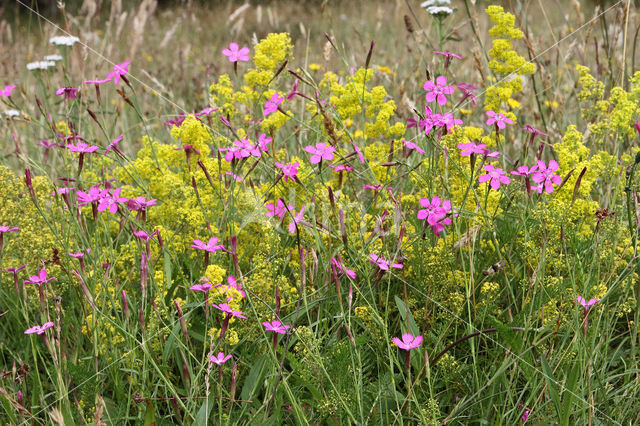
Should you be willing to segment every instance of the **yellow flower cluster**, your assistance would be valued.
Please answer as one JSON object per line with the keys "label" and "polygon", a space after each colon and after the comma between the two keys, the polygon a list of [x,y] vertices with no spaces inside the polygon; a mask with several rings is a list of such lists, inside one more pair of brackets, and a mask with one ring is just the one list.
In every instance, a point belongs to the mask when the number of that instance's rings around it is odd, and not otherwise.
{"label": "yellow flower cluster", "polygon": [[492,46],[488,53],[490,58],[489,69],[501,80],[496,84],[488,87],[485,96],[484,110],[501,111],[503,103],[512,108],[519,108],[521,104],[512,97],[522,90],[522,75],[531,74],[535,71],[534,65],[527,61],[514,50],[511,39],[520,39],[523,35],[521,31],[514,27],[515,19],[514,15],[505,11],[501,6],[491,5],[486,10],[491,20],[495,24],[489,31],[490,35],[494,38]]}

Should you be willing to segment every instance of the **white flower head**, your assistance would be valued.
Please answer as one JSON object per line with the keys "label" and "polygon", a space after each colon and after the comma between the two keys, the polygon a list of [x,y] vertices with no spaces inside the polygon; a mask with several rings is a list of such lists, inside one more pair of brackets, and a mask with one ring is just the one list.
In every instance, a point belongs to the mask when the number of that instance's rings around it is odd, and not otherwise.
{"label": "white flower head", "polygon": [[56,63],[54,61],[50,61],[46,60],[48,61],[39,61],[28,63],[26,66],[28,71],[29,70],[45,70],[51,67],[55,67]]}
{"label": "white flower head", "polygon": [[47,61],[60,61],[64,58],[61,55],[57,54],[51,54],[53,55],[48,55],[44,57],[44,60]]}
{"label": "white flower head", "polygon": [[49,42],[52,44],[60,46],[73,46],[75,43],[80,41],[79,37],[73,36],[55,36],[51,38],[50,38]]}
{"label": "white flower head", "polygon": [[421,8],[426,9],[433,6],[450,6],[451,2],[450,0],[427,0],[423,2],[422,2],[420,6]]}
{"label": "white flower head", "polygon": [[22,114],[18,111],[13,109],[8,109],[10,110],[5,110],[4,112],[7,117],[11,118],[20,116]]}
{"label": "white flower head", "polygon": [[432,7],[427,7],[426,10],[430,15],[450,15],[454,12],[453,11],[450,7],[444,6],[430,6]]}

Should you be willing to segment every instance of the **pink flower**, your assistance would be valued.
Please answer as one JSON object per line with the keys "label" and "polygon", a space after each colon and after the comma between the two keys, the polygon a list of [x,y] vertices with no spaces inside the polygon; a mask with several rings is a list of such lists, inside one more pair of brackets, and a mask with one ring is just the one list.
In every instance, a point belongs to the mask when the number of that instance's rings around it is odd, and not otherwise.
{"label": "pink flower", "polygon": [[242,290],[242,288],[241,284],[237,282],[236,278],[233,275],[229,275],[227,278],[228,286],[237,290],[240,294],[241,298],[245,298],[246,297],[246,293]]}
{"label": "pink flower", "polygon": [[365,163],[365,159],[363,154],[359,147],[358,145],[353,144],[354,149],[361,163],[363,164]]}
{"label": "pink flower", "polygon": [[422,336],[414,336],[410,333],[402,334],[402,341],[399,337],[395,337],[391,340],[401,349],[408,351],[412,349],[420,347],[423,340]]}
{"label": "pink flower", "polygon": [[219,352],[217,356],[211,355],[209,359],[211,363],[217,364],[218,365],[222,365],[227,361],[233,356],[230,354],[225,356],[223,352]]}
{"label": "pink flower", "polygon": [[[82,258],[85,256],[85,252],[81,251],[82,252],[72,253],[68,253],[69,256],[73,258]],[[86,249],[86,254],[89,254],[91,251],[91,249]]]}
{"label": "pink flower", "polygon": [[285,181],[290,180],[294,180],[298,172],[298,169],[297,169],[300,164],[299,162],[292,163],[288,164],[282,164],[278,162],[275,162],[275,165],[282,170],[284,176],[283,179]]}
{"label": "pink flower", "polygon": [[456,54],[450,52],[444,51],[434,51],[434,54],[437,54],[445,56],[447,58],[455,58],[461,60],[462,58],[462,57]]}
{"label": "pink flower", "polygon": [[216,243],[218,242],[218,237],[211,237],[209,241],[205,244],[204,242],[199,239],[194,239],[193,244],[189,247],[196,249],[204,250],[210,253],[214,253],[218,250],[224,249],[224,245]]}
{"label": "pink flower", "polygon": [[324,160],[329,161],[333,160],[334,156],[333,153],[336,149],[331,145],[327,143],[319,143],[314,147],[310,145],[305,147],[304,150],[312,155],[310,159],[311,164],[317,164]]}
{"label": "pink flower", "polygon": [[55,277],[47,278],[47,272],[45,268],[42,268],[39,273],[38,275],[32,276],[28,279],[23,282],[26,284],[30,283],[37,284],[40,286],[45,283],[51,281],[55,279]]}
{"label": "pink flower", "polygon": [[503,129],[506,127],[505,123],[509,124],[513,124],[513,120],[507,117],[501,112],[497,113],[491,110],[485,112],[489,118],[487,119],[486,124],[489,125],[495,124],[499,129]]}
{"label": "pink flower", "polygon": [[543,136],[548,137],[549,135],[537,129],[536,129],[529,125],[525,125],[522,129],[522,130],[527,131],[535,135],[539,135]]}
{"label": "pink flower", "polygon": [[458,144],[457,147],[461,149],[460,156],[469,156],[475,154],[483,155],[487,153],[486,146],[485,144],[477,144],[473,142],[471,142],[464,144]]}
{"label": "pink flower", "polygon": [[339,165],[335,165],[337,166],[330,165],[331,168],[333,168],[334,172],[338,173],[341,172],[347,172],[352,171],[355,169],[353,167],[345,164],[341,164]]}
{"label": "pink flower", "polygon": [[265,117],[277,111],[278,110],[278,106],[283,102],[284,98],[285,97],[281,97],[277,92],[272,95],[271,99],[267,100],[264,106],[263,113]]}
{"label": "pink flower", "polygon": [[126,61],[121,64],[114,65],[113,69],[114,70],[107,75],[107,79],[112,79],[116,86],[119,82],[121,77],[127,74],[128,72],[128,66],[130,65],[130,61]]}
{"label": "pink flower", "polygon": [[263,133],[259,136],[257,148],[264,152],[268,151],[268,147],[267,145],[272,142],[272,138],[267,136],[267,135]]}
{"label": "pink flower", "polygon": [[99,79],[89,80],[82,82],[85,84],[93,84],[97,86],[98,85],[106,83],[110,81],[111,81],[111,77],[108,77],[104,79]]}
{"label": "pink flower", "polygon": [[99,200],[109,192],[105,189],[102,189],[97,186],[92,186],[87,193],[78,189],[77,194],[78,205],[82,206],[96,202],[101,201]]}
{"label": "pink flower", "polygon": [[521,417],[523,423],[526,422],[526,421],[530,414],[530,409],[525,407],[524,411]]}
{"label": "pink flower", "polygon": [[420,198],[420,205],[425,208],[418,211],[417,217],[421,220],[426,219],[432,230],[436,236],[439,236],[446,225],[450,225],[452,221],[447,215],[452,212],[450,200],[444,200],[441,205],[441,201],[439,197],[435,196],[430,202],[428,198]]}
{"label": "pink flower", "polygon": [[207,292],[212,288],[212,284],[208,282],[205,282],[207,283],[192,285],[194,286],[190,287],[190,290],[195,291]]}
{"label": "pink flower", "polygon": [[118,146],[119,142],[123,140],[123,134],[121,134],[121,135],[109,143],[106,149],[106,153],[110,153],[108,152],[113,151],[119,153],[120,153],[119,147]]}
{"label": "pink flower", "polygon": [[530,167],[526,166],[518,166],[517,171],[513,171],[509,172],[513,175],[527,177],[531,175],[536,171],[537,167],[537,166],[538,165]]}
{"label": "pink flower", "polygon": [[3,87],[5,88],[1,90],[0,91],[0,97],[11,97],[12,90],[16,88],[16,85],[7,85]]}
{"label": "pink flower", "polygon": [[223,55],[227,56],[230,62],[236,62],[240,61],[245,62],[249,61],[249,56],[250,48],[246,47],[239,48],[238,44],[234,42],[230,42],[229,49],[226,48],[222,50]]}
{"label": "pink flower", "polygon": [[6,226],[3,224],[4,225],[0,225],[0,234],[5,234],[3,233],[17,231],[21,228],[17,227],[12,227]]}
{"label": "pink flower", "polygon": [[152,234],[150,235],[145,232],[147,231],[141,230],[137,231],[134,231],[133,234],[136,237],[140,239],[145,242],[150,240],[157,232],[157,231],[152,232]]}
{"label": "pink flower", "polygon": [[303,205],[298,213],[294,215],[292,221],[288,224],[288,229],[291,234],[295,234],[296,232],[297,225],[302,222],[304,213],[305,206]]}
{"label": "pink flower", "polygon": [[69,87],[62,87],[56,91],[56,95],[64,95],[65,99],[74,98],[78,97],[78,90],[77,88]]}
{"label": "pink flower", "polygon": [[488,173],[478,177],[478,181],[482,183],[485,182],[490,181],[490,185],[494,190],[498,190],[502,183],[506,185],[510,183],[510,178],[506,176],[504,170],[497,168],[490,164],[483,166],[483,169]]}
{"label": "pink flower", "polygon": [[597,303],[601,302],[600,301],[599,299],[592,298],[587,301],[581,296],[576,297],[576,302],[584,308],[585,312],[585,313],[593,306]]}
{"label": "pink flower", "polygon": [[356,272],[353,270],[346,269],[346,268],[342,263],[342,262],[334,257],[332,257],[331,260],[332,265],[335,267],[340,274],[344,274],[353,279],[357,278],[356,277]]}
{"label": "pink flower", "polygon": [[550,161],[548,167],[543,160],[538,160],[537,167],[537,171],[533,175],[532,180],[537,183],[541,184],[538,190],[539,193],[542,193],[542,188],[543,186],[546,193],[553,193],[553,185],[559,185],[562,181],[561,177],[553,173],[559,168],[558,163],[554,160]]}
{"label": "pink flower", "polygon": [[238,317],[239,318],[246,319],[242,312],[237,311],[233,311],[231,307],[228,304],[224,303],[225,304],[215,305],[217,304],[212,304],[212,308],[213,307],[220,310],[230,316]]}
{"label": "pink flower", "polygon": [[36,333],[40,335],[44,334],[45,331],[50,328],[53,327],[54,323],[52,322],[47,322],[42,325],[43,326],[37,325],[31,327],[24,331],[24,334],[32,334]]}
{"label": "pink flower", "polygon": [[147,199],[141,195],[137,197],[128,199],[127,203],[127,207],[129,210],[136,211],[145,210],[149,207],[156,205],[156,199],[145,200]]}
{"label": "pink flower", "polygon": [[91,146],[84,142],[80,141],[75,144],[77,145],[72,144],[68,144],[66,147],[71,152],[75,152],[83,154],[86,153],[92,153],[99,149],[99,147],[97,146]]}
{"label": "pink flower", "polygon": [[400,269],[404,268],[402,264],[392,263],[388,260],[381,257],[374,253],[369,254],[371,264],[376,264],[380,270],[385,271],[391,270],[390,268]]}
{"label": "pink flower", "polygon": [[454,126],[463,124],[463,121],[460,119],[456,119],[451,112],[447,112],[442,115],[440,120],[439,125],[445,128],[448,133],[451,133]]}
{"label": "pink flower", "polygon": [[265,206],[267,207],[268,211],[266,214],[267,217],[272,217],[276,216],[282,220],[288,209],[290,212],[293,208],[293,205],[286,206],[281,199],[278,199],[276,204],[271,203],[267,203]]}
{"label": "pink flower", "polygon": [[409,150],[414,150],[420,153],[421,154],[425,154],[425,151],[423,150],[417,145],[411,142],[404,139],[402,139],[403,145]]}
{"label": "pink flower", "polygon": [[287,329],[291,328],[292,327],[288,325],[284,325],[279,321],[274,319],[271,323],[267,322],[262,323],[265,328],[266,331],[271,331],[275,333],[281,334],[285,334]]}
{"label": "pink flower", "polygon": [[452,85],[447,85],[447,78],[444,76],[440,76],[436,78],[435,84],[432,80],[425,81],[424,88],[427,91],[426,96],[426,102],[432,102],[436,99],[438,104],[442,106],[446,105],[447,101],[446,95],[452,95],[455,89]]}
{"label": "pink flower", "polygon": [[242,159],[251,156],[257,157],[261,157],[261,153],[260,149],[247,139],[242,139],[240,140],[235,140],[233,143],[234,146],[230,148],[222,148],[218,150],[223,151],[228,151],[225,155],[225,161],[231,162],[234,158],[237,159]]}
{"label": "pink flower", "polygon": [[467,99],[471,99],[472,102],[474,106],[477,105],[477,96],[471,91],[473,90],[477,90],[477,87],[473,85],[466,83],[459,83],[457,86],[462,92],[464,96],[463,97],[459,104],[463,102]]}
{"label": "pink flower", "polygon": [[101,197],[97,209],[99,211],[103,211],[107,210],[112,213],[116,213],[118,209],[118,205],[129,200],[125,197],[120,197],[121,188],[117,188],[113,193],[114,194],[109,194],[108,192]]}

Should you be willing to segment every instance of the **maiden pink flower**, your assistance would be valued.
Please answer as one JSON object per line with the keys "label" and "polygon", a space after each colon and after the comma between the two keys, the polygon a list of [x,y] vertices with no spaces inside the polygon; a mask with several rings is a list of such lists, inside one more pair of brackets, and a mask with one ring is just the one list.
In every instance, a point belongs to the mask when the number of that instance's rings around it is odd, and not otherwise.
{"label": "maiden pink flower", "polygon": [[156,203],[156,199],[152,199],[148,200],[142,196],[133,198],[129,198],[127,202],[127,208],[133,211],[145,210],[149,207],[157,205]]}
{"label": "maiden pink flower", "polygon": [[100,201],[100,199],[108,193],[108,191],[97,186],[92,186],[87,193],[78,189],[77,193],[77,197],[78,205],[82,206]]}
{"label": "maiden pink flower", "polygon": [[283,175],[284,175],[283,179],[286,183],[287,180],[294,180],[298,172],[298,169],[297,169],[300,164],[299,162],[292,163],[288,164],[282,164],[278,162],[275,162],[275,165],[282,170]]}
{"label": "maiden pink flower", "polygon": [[217,304],[212,304],[212,308],[213,307],[220,310],[225,313],[229,316],[232,316],[244,319],[246,319],[242,312],[236,311],[233,310],[228,304],[224,303],[225,304],[215,305]]}
{"label": "maiden pink flower", "polygon": [[450,200],[445,200],[441,205],[441,200],[438,196],[434,196],[431,202],[428,198],[420,198],[420,205],[425,208],[418,211],[417,218],[421,220],[427,220],[428,225],[433,225],[437,223],[440,219],[444,218],[451,208]]}
{"label": "maiden pink flower", "polygon": [[3,233],[17,231],[21,228],[17,227],[13,227],[5,226],[4,224],[0,226],[0,234],[5,234]]}
{"label": "maiden pink flower", "polygon": [[259,137],[257,146],[260,151],[267,152],[268,150],[268,144],[272,142],[272,138],[267,136],[266,134],[262,133]]}
{"label": "maiden pink flower", "polygon": [[211,355],[209,359],[211,363],[213,363],[217,365],[221,365],[227,362],[233,356],[230,354],[225,356],[223,352],[219,352],[217,356]]}
{"label": "maiden pink flower", "polygon": [[402,340],[396,336],[392,340],[399,348],[408,351],[420,347],[423,340],[422,336],[414,336],[410,333],[402,334]]}
{"label": "maiden pink flower", "polygon": [[412,142],[402,139],[402,142],[406,149],[410,150],[414,150],[420,153],[421,154],[425,154],[425,151],[421,149],[418,145]]}
{"label": "maiden pink flower", "polygon": [[37,284],[40,286],[45,283],[51,281],[55,279],[55,277],[47,278],[47,272],[45,268],[42,268],[39,273],[40,274],[32,276],[28,279],[24,281],[25,284],[34,283],[32,284]]}
{"label": "maiden pink flower", "polygon": [[576,302],[583,307],[586,313],[591,307],[600,302],[600,300],[598,299],[592,298],[587,301],[581,296],[576,297]]}
{"label": "maiden pink flower", "polygon": [[451,133],[454,126],[463,124],[463,121],[460,119],[456,119],[451,112],[447,112],[442,115],[440,121],[439,125],[445,128],[448,133]]}
{"label": "maiden pink flower", "polygon": [[426,102],[432,102],[436,100],[438,104],[442,106],[446,105],[447,101],[446,95],[450,95],[453,94],[455,89],[454,86],[447,85],[447,78],[444,76],[438,76],[435,81],[435,84],[433,81],[429,80],[424,83],[424,90],[427,91],[426,96]]}
{"label": "maiden pink flower", "polygon": [[323,160],[330,161],[334,158],[333,152],[337,149],[331,145],[327,143],[318,143],[315,147],[310,145],[305,147],[304,150],[312,155],[310,159],[311,164],[318,164]]}
{"label": "maiden pink flower", "polygon": [[283,325],[280,321],[276,320],[271,321],[273,322],[264,322],[262,323],[265,328],[265,331],[271,331],[275,333],[281,334],[285,334],[287,329],[291,328],[291,326],[287,325]]}
{"label": "maiden pink flower", "polygon": [[226,48],[222,50],[223,55],[227,56],[230,62],[239,62],[237,61],[248,62],[249,58],[250,49],[246,46],[239,49],[239,45],[235,42],[231,42],[228,49]]}
{"label": "maiden pink flower", "polygon": [[84,257],[86,255],[84,254],[89,254],[91,251],[91,249],[86,249],[86,253],[85,251],[74,253],[69,252],[68,255],[73,258],[79,259]]}
{"label": "maiden pink flower", "polygon": [[99,147],[97,146],[91,146],[84,142],[80,141],[75,144],[70,144],[66,145],[66,147],[70,152],[74,152],[82,154],[88,153],[92,153],[99,149]]}
{"label": "maiden pink flower", "polygon": [[219,238],[215,237],[211,237],[206,244],[199,239],[194,239],[193,244],[189,247],[191,248],[203,250],[210,253],[214,253],[218,250],[224,249],[224,245],[220,244],[217,244]]}
{"label": "maiden pink flower", "polygon": [[119,82],[122,76],[126,75],[128,72],[128,68],[130,64],[130,61],[126,61],[122,63],[114,65],[113,69],[114,70],[107,75],[107,79],[112,79],[116,86]]}
{"label": "maiden pink flower", "polygon": [[23,334],[32,334],[37,333],[38,335],[42,335],[48,329],[52,327],[53,327],[54,323],[52,322],[47,322],[42,325],[36,325],[25,330]]}
{"label": "maiden pink flower", "polygon": [[447,57],[445,58],[455,58],[461,60],[462,58],[462,57],[456,54],[450,52],[444,51],[435,51],[432,53],[437,54]]}
{"label": "maiden pink flower", "polygon": [[385,271],[391,270],[390,268],[400,269],[404,268],[402,264],[394,263],[390,263],[390,261],[381,257],[374,253],[369,254],[371,264],[376,264],[380,270]]}
{"label": "maiden pink flower", "polygon": [[471,142],[464,144],[458,144],[457,147],[461,149],[460,156],[469,156],[473,154],[483,155],[487,153],[486,146],[485,144],[477,144],[473,142]]}
{"label": "maiden pink flower", "polygon": [[59,88],[56,92],[56,95],[62,95],[66,98],[64,99],[76,98],[78,95],[78,90],[77,88],[69,87],[61,87],[63,88]]}
{"label": "maiden pink flower", "polygon": [[292,211],[293,209],[293,205],[286,206],[282,200],[278,199],[276,204],[271,203],[267,203],[265,206],[267,207],[268,211],[266,214],[267,217],[272,217],[276,216],[281,220],[287,214],[287,210]]}
{"label": "maiden pink flower", "polygon": [[513,124],[513,120],[509,118],[502,113],[501,112],[497,113],[492,110],[485,112],[489,118],[487,119],[486,124],[491,125],[495,124],[499,129],[505,129],[506,124]]}
{"label": "maiden pink flower", "polygon": [[226,162],[230,162],[236,159],[241,160],[239,159],[247,158],[251,156],[257,157],[261,157],[261,153],[260,149],[247,139],[242,139],[240,140],[235,140],[233,143],[233,147],[229,148],[220,148],[219,151],[227,151],[224,158]]}
{"label": "maiden pink flower", "polygon": [[344,274],[353,279],[357,278],[356,277],[356,273],[354,270],[346,269],[346,268],[342,263],[342,262],[334,257],[332,257],[331,260],[332,265],[335,267],[340,274]]}
{"label": "maiden pink flower", "polygon": [[529,167],[525,165],[521,166],[519,166],[516,171],[512,171],[510,172],[512,175],[521,176],[527,177],[533,175],[537,168],[537,164],[536,166]]}
{"label": "maiden pink flower", "polygon": [[118,209],[118,204],[120,204],[128,201],[128,198],[124,197],[120,197],[121,188],[117,188],[111,195],[107,192],[100,198],[99,203],[97,209],[99,211],[103,211],[107,210],[111,213],[115,214]]}
{"label": "maiden pink flower", "polygon": [[559,168],[558,163],[554,160],[550,161],[548,167],[543,160],[538,160],[537,165],[537,170],[533,175],[532,180],[537,183],[541,184],[538,190],[539,193],[542,193],[543,186],[546,193],[553,193],[553,185],[559,185],[562,181],[561,177],[553,173]]}
{"label": "maiden pink flower", "polygon": [[482,183],[490,181],[490,185],[494,190],[498,190],[502,184],[506,185],[510,183],[510,178],[505,175],[505,171],[499,168],[495,168],[492,164],[487,164],[482,168],[488,173],[479,176],[478,181]]}
{"label": "maiden pink flower", "polygon": [[1,90],[0,91],[0,97],[11,97],[12,92],[16,87],[16,85],[7,85],[3,87],[5,88]]}
{"label": "maiden pink flower", "polygon": [[212,288],[212,284],[208,282],[204,282],[206,283],[198,284],[194,285],[190,287],[190,290],[195,291],[207,292]]}
{"label": "maiden pink flower", "polygon": [[296,232],[297,225],[303,221],[304,217],[304,212],[305,206],[303,205],[298,213],[293,215],[293,217],[292,221],[288,224],[288,229],[291,234],[295,234]]}
{"label": "maiden pink flower", "polygon": [[285,97],[281,97],[276,91],[269,100],[267,100],[264,106],[263,113],[265,117],[270,115],[278,110],[278,106],[283,102],[284,98]]}

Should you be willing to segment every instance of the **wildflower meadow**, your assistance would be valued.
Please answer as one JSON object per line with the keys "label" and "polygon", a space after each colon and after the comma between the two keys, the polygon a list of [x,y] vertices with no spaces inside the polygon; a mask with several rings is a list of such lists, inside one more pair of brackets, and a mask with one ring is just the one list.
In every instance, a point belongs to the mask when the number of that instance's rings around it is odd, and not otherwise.
{"label": "wildflower meadow", "polygon": [[130,424],[245,425],[351,424],[640,425],[640,146],[640,72],[636,58],[640,13],[632,1],[391,0],[387,1],[122,1],[84,0],[61,2],[15,0],[0,3],[0,376],[0,423],[13,425]]}

